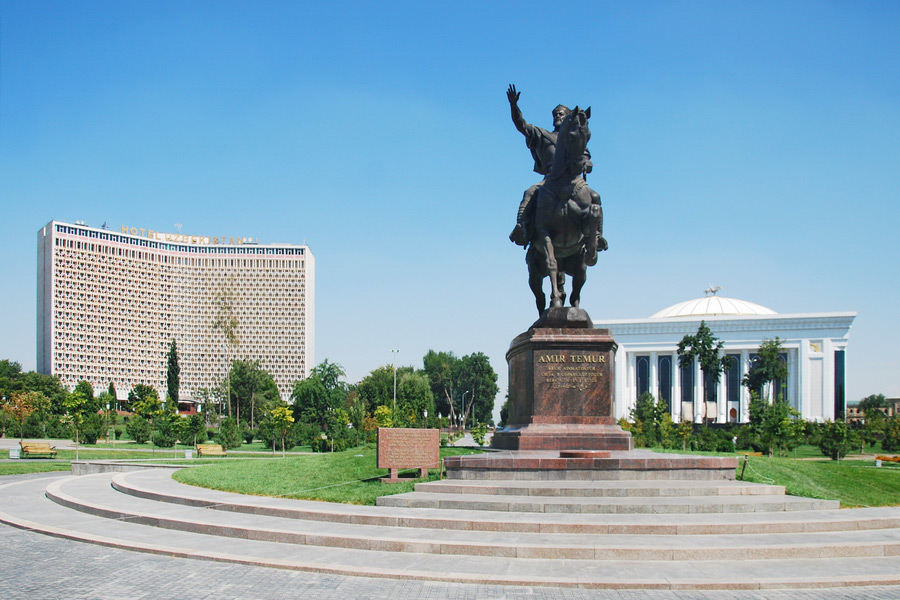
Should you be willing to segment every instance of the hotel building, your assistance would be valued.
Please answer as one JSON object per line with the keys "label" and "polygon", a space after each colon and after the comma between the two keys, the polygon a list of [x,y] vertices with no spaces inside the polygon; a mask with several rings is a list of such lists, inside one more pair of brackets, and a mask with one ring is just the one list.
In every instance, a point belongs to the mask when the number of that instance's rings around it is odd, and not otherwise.
{"label": "hotel building", "polygon": [[[181,400],[192,399],[200,389],[215,389],[224,378],[231,358],[257,360],[274,379],[283,398],[289,397],[295,381],[307,377],[314,359],[314,258],[307,245],[259,244],[251,238],[173,234],[126,226],[117,231],[53,221],[38,231],[37,360],[38,372],[56,375],[69,390],[80,380],[89,381],[99,393],[112,382],[121,401],[136,383],[152,386],[165,398],[168,348],[174,338],[179,354]],[[217,319],[229,309],[236,321],[237,344],[227,345],[222,330],[214,326]]]}
{"label": "hotel building", "polygon": [[[778,338],[782,343],[781,360],[785,362],[788,373],[787,381],[775,383],[780,394],[807,420],[816,421],[843,419],[846,411],[846,370],[849,335],[856,312],[780,314],[754,303],[715,295],[715,291],[708,290],[707,296],[672,305],[644,319],[595,321],[596,328],[609,328],[618,345],[616,356],[614,393],[616,418],[628,418],[638,398],[647,391],[668,405],[673,421],[725,423],[745,423],[749,421],[749,391],[741,383],[763,341]],[[731,367],[713,387],[704,406],[704,379],[697,360],[688,368],[680,368],[676,345],[686,336],[696,334],[702,320],[723,344],[721,353],[732,357]]]}

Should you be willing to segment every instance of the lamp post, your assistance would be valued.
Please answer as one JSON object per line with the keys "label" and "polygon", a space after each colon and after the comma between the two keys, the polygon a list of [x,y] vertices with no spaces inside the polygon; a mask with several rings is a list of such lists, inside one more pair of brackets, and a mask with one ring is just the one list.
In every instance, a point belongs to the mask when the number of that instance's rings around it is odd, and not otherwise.
{"label": "lamp post", "polygon": [[399,352],[399,350],[394,349],[391,350],[392,356],[393,384],[393,411],[396,412],[396,400],[397,388],[396,375],[395,354]]}

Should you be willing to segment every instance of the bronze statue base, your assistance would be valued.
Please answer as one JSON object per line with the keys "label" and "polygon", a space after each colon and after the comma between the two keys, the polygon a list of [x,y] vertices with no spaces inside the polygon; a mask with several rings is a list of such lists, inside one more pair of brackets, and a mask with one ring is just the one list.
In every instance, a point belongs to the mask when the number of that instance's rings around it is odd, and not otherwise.
{"label": "bronze statue base", "polygon": [[509,411],[507,426],[495,433],[492,443],[493,448],[512,450],[633,450],[631,434],[618,427],[613,414],[614,366],[617,345],[607,329],[595,329],[586,311],[576,308],[550,308],[528,331],[514,338],[507,354],[509,369]]}

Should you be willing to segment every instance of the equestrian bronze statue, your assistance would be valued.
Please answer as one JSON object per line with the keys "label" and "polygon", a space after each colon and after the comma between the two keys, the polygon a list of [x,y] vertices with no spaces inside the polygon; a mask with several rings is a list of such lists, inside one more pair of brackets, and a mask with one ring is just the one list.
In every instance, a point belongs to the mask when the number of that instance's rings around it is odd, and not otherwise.
{"label": "equestrian bronze statue", "polygon": [[545,176],[543,180],[526,191],[520,204],[516,226],[510,236],[512,241],[527,248],[526,256],[531,290],[534,294],[539,315],[547,308],[547,299],[543,289],[543,278],[549,278],[551,283],[550,307],[562,307],[566,301],[565,275],[572,277],[572,289],[569,299],[571,306],[579,307],[581,290],[586,280],[586,267],[596,265],[598,252],[609,248],[602,234],[603,214],[599,195],[586,185],[585,176],[592,168],[587,145],[591,135],[588,125],[591,109],[569,109],[561,105],[553,109],[554,131],[548,131],[525,123],[517,104],[520,93],[511,85],[507,93],[514,123],[523,135],[535,161],[535,171]]}

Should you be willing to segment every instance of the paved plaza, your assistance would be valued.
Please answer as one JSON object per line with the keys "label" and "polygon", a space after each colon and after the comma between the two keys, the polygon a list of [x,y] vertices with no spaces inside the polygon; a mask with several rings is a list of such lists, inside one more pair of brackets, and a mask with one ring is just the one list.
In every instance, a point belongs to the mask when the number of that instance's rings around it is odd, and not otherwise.
{"label": "paved plaza", "polygon": [[[111,548],[57,538],[0,524],[0,599],[161,599],[166,598],[268,600],[282,598],[344,599],[348,598],[458,600],[482,598],[497,599],[615,599],[681,600],[784,599],[810,600],[819,599],[900,600],[900,586],[811,589],[711,591],[615,590],[527,586],[486,585],[342,576],[155,555]],[[0,484],[52,475],[2,476]]]}

